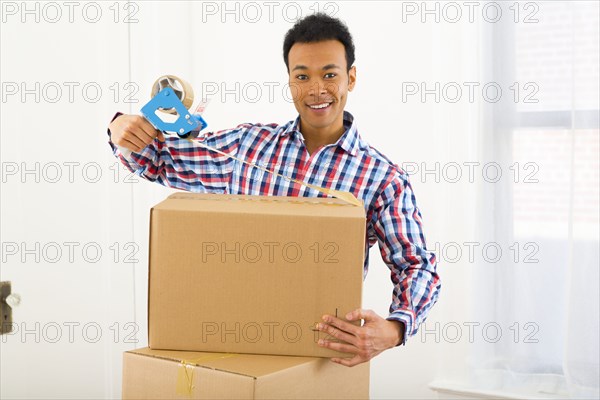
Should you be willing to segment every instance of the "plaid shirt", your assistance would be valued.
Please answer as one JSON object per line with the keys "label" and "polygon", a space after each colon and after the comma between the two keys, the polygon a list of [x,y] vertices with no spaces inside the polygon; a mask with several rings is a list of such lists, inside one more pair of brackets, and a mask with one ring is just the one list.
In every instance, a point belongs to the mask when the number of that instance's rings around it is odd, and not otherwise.
{"label": "plaid shirt", "polygon": [[[365,142],[359,135],[352,114],[344,112],[345,132],[335,144],[326,145],[309,155],[303,144],[304,140],[299,128],[299,118],[283,125],[242,124],[233,129],[201,134],[196,140],[223,152],[289,177],[319,186],[349,192],[364,203],[366,215],[366,228],[364,277],[368,270],[370,247],[378,242],[382,258],[391,271],[391,279],[394,287],[388,319],[402,322],[406,325],[405,338],[415,334],[436,301],[441,287],[437,273],[435,255],[426,249],[420,213],[407,174],[382,154]],[[137,154],[110,143],[114,153],[129,170],[144,178],[173,188],[196,192],[282,196],[324,197],[320,192],[275,176],[174,136],[169,136],[164,143],[156,140]]]}

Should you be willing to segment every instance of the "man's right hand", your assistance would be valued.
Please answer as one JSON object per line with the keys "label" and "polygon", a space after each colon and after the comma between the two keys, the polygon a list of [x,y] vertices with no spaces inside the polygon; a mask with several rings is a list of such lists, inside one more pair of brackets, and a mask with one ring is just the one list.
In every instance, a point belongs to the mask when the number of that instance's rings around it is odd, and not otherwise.
{"label": "man's right hand", "polygon": [[109,126],[111,134],[111,141],[118,146],[123,147],[135,152],[139,152],[149,144],[156,138],[160,141],[165,141],[163,133],[155,129],[144,117],[136,115],[129,115],[123,114],[112,121]]}

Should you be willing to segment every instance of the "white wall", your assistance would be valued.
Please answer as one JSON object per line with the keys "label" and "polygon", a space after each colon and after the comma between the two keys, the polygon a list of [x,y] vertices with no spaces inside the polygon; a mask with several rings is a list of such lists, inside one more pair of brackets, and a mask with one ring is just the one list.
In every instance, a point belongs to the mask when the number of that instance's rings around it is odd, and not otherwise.
{"label": "white wall", "polygon": [[[242,88],[249,84],[262,89],[262,97],[255,103],[238,90],[239,102],[232,93],[221,99],[222,91],[214,95],[205,117],[214,130],[246,122],[284,122],[295,117],[295,110],[282,93],[287,77],[281,54],[282,40],[298,5],[305,16],[314,2],[298,2],[293,6],[277,5],[269,22],[268,7],[258,2],[263,17],[255,24],[248,21],[254,14],[243,14],[243,3],[239,3],[239,24],[232,13],[221,23],[222,2],[211,3],[220,13],[208,15],[200,2],[135,2],[137,23],[123,23],[128,11],[121,3],[117,24],[112,2],[98,4],[104,14],[98,23],[87,22],[81,14],[84,3],[74,11],[75,24],[68,22],[67,8],[59,2],[64,16],[54,24],[42,15],[38,24],[30,14],[21,22],[22,8],[14,15],[3,14],[1,81],[27,84],[58,82],[63,89],[62,99],[51,104],[52,93],[42,93],[39,103],[30,94],[22,101],[19,93],[2,100],[1,143],[3,174],[13,168],[41,163],[39,184],[31,175],[5,175],[2,184],[2,242],[26,243],[26,247],[73,241],[98,243],[104,255],[98,263],[87,262],[80,254],[72,264],[65,255],[54,264],[47,253],[38,263],[30,255],[22,262],[20,253],[2,259],[1,280],[10,280],[24,301],[14,314],[16,322],[31,330],[41,322],[39,344],[31,334],[23,338],[17,333],[0,342],[1,397],[118,397],[120,393],[120,355],[123,350],[145,345],[148,209],[171,191],[147,182],[128,183],[123,169],[115,180],[115,161],[106,142],[105,129],[114,111],[135,112],[149,99],[150,86],[157,76],[168,73],[186,77],[199,93],[202,87]],[[401,23],[402,5],[396,2],[330,2],[327,9],[347,22],[356,41],[358,80],[347,107],[356,117],[361,135],[397,163],[460,161],[474,158],[476,148],[471,105],[462,102],[452,105],[401,99],[402,82],[478,80],[476,34],[473,25],[422,24],[417,17]],[[436,395],[426,387],[443,367],[459,377],[463,374],[464,342],[451,344],[418,335],[405,346],[386,352],[372,361],[372,398],[430,398]],[[473,186],[436,183],[433,178],[417,176],[412,181],[423,216],[428,242],[461,241],[472,235],[474,223],[469,213]],[[427,324],[467,320],[468,316],[469,265],[440,266],[443,288],[439,304],[432,310]],[[371,270],[365,282],[364,305],[385,316],[392,294],[388,270],[374,247],[371,259]],[[88,343],[80,328],[87,322],[99,323],[103,334],[98,343]],[[95,104],[84,99],[80,89],[87,82],[97,82],[104,92]],[[125,342],[126,322],[134,322],[139,328],[137,344]],[[91,168],[84,176],[80,168],[91,161],[100,165],[103,176],[94,184]],[[73,343],[66,339],[66,322],[80,322]],[[123,262],[128,243],[135,243],[136,264]],[[139,87],[133,104],[123,102],[130,82]],[[57,183],[50,182],[52,162],[58,163],[64,177]],[[64,82],[79,82],[74,101],[69,102]],[[73,184],[68,180],[66,162],[80,162]],[[32,385],[31,362],[46,366]],[[62,326],[62,338],[50,344],[55,326]],[[119,263],[113,261],[115,241],[120,248]],[[268,85],[276,85],[274,99],[269,99]],[[120,99],[114,99],[116,81]],[[45,3],[37,3],[42,13]]]}

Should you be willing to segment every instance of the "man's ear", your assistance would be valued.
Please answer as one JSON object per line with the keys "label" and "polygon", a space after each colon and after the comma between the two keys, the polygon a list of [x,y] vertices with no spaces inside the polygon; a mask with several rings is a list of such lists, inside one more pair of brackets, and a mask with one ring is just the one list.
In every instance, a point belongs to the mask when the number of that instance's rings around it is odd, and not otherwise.
{"label": "man's ear", "polygon": [[357,67],[353,66],[349,69],[348,74],[349,81],[348,84],[348,91],[352,91],[356,83],[356,68]]}

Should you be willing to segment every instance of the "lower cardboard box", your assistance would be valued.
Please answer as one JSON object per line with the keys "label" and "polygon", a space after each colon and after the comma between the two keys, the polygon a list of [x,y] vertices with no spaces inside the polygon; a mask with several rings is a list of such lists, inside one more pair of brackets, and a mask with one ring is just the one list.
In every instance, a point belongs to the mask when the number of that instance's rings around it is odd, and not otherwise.
{"label": "lower cardboard box", "polygon": [[369,362],[351,368],[336,364],[325,358],[219,353],[154,350],[146,348],[124,352],[122,399],[367,399],[369,395]]}

